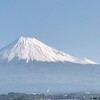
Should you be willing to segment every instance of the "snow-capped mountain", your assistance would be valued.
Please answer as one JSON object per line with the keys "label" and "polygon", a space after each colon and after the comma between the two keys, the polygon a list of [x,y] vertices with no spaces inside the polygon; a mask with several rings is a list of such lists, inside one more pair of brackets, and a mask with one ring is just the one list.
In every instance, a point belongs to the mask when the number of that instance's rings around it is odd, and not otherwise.
{"label": "snow-capped mountain", "polygon": [[1,61],[6,60],[9,62],[15,59],[20,60],[26,60],[27,64],[30,61],[34,61],[49,62],[69,62],[83,64],[96,64],[96,63],[86,58],[78,58],[62,52],[62,51],[57,50],[50,47],[41,42],[34,38],[29,38],[21,37],[15,41],[4,48],[0,50],[0,59]]}
{"label": "snow-capped mountain", "polygon": [[64,93],[72,91],[72,92],[83,91],[100,91],[100,79],[99,81],[100,75],[100,65],[99,65],[92,61],[88,59],[84,58],[80,58],[74,57],[70,55],[57,50],[52,48],[33,38],[28,38],[22,37],[16,40],[12,43],[5,47],[0,50],[0,93],[17,92],[36,93],[60,93]]}

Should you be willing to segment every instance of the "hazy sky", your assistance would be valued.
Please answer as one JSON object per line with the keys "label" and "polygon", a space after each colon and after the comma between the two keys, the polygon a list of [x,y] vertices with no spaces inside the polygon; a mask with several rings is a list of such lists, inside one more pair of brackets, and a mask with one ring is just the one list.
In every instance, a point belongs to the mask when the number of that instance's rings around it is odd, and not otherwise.
{"label": "hazy sky", "polygon": [[0,48],[1,48],[7,45],[16,39],[21,36],[29,37],[33,37],[36,38],[50,46],[63,51],[77,57],[86,57],[99,63],[100,63],[100,0],[0,0]]}

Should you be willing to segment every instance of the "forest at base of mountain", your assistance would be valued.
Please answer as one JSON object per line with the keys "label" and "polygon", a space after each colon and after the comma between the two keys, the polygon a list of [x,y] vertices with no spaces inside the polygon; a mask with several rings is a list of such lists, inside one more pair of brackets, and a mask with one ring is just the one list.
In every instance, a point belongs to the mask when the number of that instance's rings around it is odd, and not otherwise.
{"label": "forest at base of mountain", "polygon": [[7,94],[1,94],[0,96],[0,100],[100,100],[100,93],[85,92],[70,93],[58,94],[33,94],[21,93],[17,93],[11,92]]}

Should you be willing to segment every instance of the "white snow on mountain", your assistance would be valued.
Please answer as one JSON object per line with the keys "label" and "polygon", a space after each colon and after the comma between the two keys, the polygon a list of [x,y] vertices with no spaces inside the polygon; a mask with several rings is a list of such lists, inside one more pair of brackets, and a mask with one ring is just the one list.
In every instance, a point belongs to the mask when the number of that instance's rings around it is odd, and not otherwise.
{"label": "white snow on mountain", "polygon": [[9,62],[14,59],[17,58],[19,60],[26,60],[28,64],[29,61],[34,61],[49,62],[67,62],[65,61],[69,62],[83,64],[96,64],[96,63],[86,58],[80,58],[74,57],[68,54],[64,53],[63,52],[52,48],[48,46],[34,38],[25,37],[21,37],[9,45],[4,48],[0,50],[0,60],[7,60]]}

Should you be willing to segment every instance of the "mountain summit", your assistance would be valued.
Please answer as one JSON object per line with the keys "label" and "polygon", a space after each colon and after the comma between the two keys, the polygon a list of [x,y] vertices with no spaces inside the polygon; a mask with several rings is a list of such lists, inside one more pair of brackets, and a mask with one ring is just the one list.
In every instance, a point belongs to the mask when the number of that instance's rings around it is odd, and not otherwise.
{"label": "mountain summit", "polygon": [[86,64],[96,64],[96,63],[86,58],[80,58],[74,57],[68,54],[64,53],[63,52],[52,48],[48,46],[34,38],[24,37],[20,37],[19,39],[15,40],[15,41],[4,48],[0,50],[0,60],[7,60],[9,62],[15,59],[20,60],[26,60],[27,64],[30,61],[34,61],[49,62],[69,62],[73,63]]}

